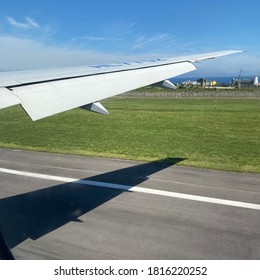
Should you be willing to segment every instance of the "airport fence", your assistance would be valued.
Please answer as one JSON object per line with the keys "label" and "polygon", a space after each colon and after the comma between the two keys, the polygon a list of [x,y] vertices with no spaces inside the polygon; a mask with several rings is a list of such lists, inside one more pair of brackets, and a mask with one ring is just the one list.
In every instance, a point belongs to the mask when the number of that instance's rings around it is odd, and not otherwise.
{"label": "airport fence", "polygon": [[163,98],[163,97],[170,98],[237,98],[241,98],[241,99],[245,98],[250,99],[260,98],[260,91],[235,91],[231,90],[233,91],[223,91],[219,92],[213,91],[194,92],[172,91],[160,91],[156,92],[152,91],[133,91],[124,93],[118,96],[123,97],[138,97],[143,98],[150,97],[150,98],[154,97]]}

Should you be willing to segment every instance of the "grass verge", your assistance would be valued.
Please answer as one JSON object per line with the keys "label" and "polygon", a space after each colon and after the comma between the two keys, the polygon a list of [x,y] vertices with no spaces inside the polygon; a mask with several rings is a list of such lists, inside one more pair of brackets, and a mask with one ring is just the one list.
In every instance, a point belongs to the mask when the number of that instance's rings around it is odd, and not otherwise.
{"label": "grass verge", "polygon": [[90,113],[80,109],[73,110],[35,122],[31,121],[19,106],[0,110],[0,147],[14,148],[82,155],[150,161],[168,159],[165,161],[174,161],[178,158],[184,158],[178,165],[227,170],[253,172],[260,172],[260,99],[182,99],[160,98],[113,98],[102,102],[110,110],[110,115],[106,116]]}

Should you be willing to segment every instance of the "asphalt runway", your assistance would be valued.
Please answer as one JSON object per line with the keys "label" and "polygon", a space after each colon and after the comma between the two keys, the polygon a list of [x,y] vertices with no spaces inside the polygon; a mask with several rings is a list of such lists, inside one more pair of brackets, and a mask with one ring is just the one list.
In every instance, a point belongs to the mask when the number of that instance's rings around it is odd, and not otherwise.
{"label": "asphalt runway", "polygon": [[[34,152],[5,149],[0,149],[0,227],[2,234],[14,257],[18,259],[133,259],[141,260],[148,259],[180,260],[191,259],[260,259],[260,174],[255,174],[217,171],[166,165],[163,161],[147,163]],[[175,159],[176,163],[182,159]]]}

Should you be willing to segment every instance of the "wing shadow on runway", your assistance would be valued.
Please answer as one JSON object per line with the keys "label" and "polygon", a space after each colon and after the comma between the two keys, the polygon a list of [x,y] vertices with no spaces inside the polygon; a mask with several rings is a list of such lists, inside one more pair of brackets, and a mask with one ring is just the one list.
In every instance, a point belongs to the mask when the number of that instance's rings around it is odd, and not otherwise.
{"label": "wing shadow on runway", "polygon": [[[35,240],[64,225],[73,221],[80,222],[79,217],[84,214],[125,192],[121,190],[98,187],[94,187],[72,183],[66,183],[47,188],[6,198],[0,200],[0,229],[10,249],[13,248],[28,238]],[[167,168],[172,165],[184,160],[183,158],[172,158],[148,163],[142,164],[127,168],[117,170],[92,177],[84,178],[88,180],[98,181],[135,186],[149,179],[148,176]]]}

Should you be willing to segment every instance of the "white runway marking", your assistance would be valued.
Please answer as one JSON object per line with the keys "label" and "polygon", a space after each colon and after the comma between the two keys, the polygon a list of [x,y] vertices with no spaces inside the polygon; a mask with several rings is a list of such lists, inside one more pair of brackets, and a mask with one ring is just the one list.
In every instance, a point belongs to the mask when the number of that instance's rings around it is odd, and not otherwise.
{"label": "white runway marking", "polygon": [[49,180],[68,183],[72,183],[91,186],[110,188],[115,189],[119,189],[125,191],[144,193],[162,196],[177,198],[188,200],[203,202],[216,204],[237,207],[258,210],[260,210],[260,204],[255,204],[237,201],[227,200],[209,197],[199,196],[173,192],[153,189],[138,187],[134,187],[125,185],[117,184],[102,182],[87,180],[83,180],[72,178],[56,176],[22,171],[0,168],[0,172],[10,174],[40,179]]}

